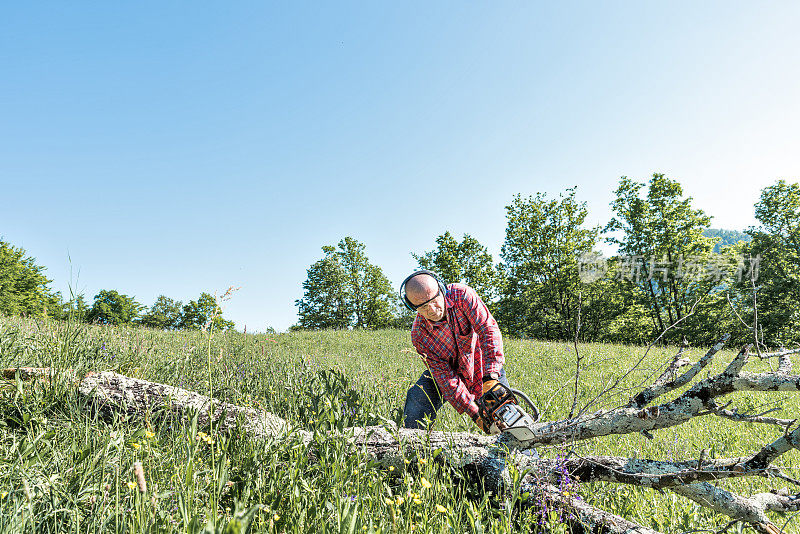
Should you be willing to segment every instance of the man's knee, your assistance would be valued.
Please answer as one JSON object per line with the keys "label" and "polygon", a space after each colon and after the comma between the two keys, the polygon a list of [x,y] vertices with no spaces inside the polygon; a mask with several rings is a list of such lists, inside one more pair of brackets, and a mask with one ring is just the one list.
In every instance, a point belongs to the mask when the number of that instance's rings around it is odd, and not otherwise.
{"label": "man's knee", "polygon": [[440,396],[433,383],[429,373],[426,371],[414,385],[408,390],[404,407],[404,426],[407,428],[421,429],[426,428],[424,421],[432,422],[436,417],[437,410],[441,406],[442,402]]}
{"label": "man's knee", "polygon": [[433,423],[435,419],[435,413],[432,418],[427,414],[420,415],[419,413],[404,413],[404,428],[421,430],[429,428]]}
{"label": "man's knee", "polygon": [[[423,429],[427,427],[426,422],[431,423],[436,418],[436,409],[429,403],[419,401],[411,390],[409,390],[404,408],[404,428]],[[412,389],[419,387],[415,385]]]}

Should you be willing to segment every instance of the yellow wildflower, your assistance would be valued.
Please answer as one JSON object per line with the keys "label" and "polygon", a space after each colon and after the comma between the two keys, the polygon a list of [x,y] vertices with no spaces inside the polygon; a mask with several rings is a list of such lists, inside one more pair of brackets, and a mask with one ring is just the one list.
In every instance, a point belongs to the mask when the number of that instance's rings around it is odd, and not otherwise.
{"label": "yellow wildflower", "polygon": [[404,462],[406,465],[410,464],[410,460],[406,459],[404,459]]}
{"label": "yellow wildflower", "polygon": [[394,503],[394,501],[393,500],[389,498],[385,498],[385,501],[387,505],[393,505]]}
{"label": "yellow wildflower", "polygon": [[389,466],[389,471],[391,472],[395,470],[394,466]]}
{"label": "yellow wildflower", "polygon": [[131,490],[135,489],[136,487],[136,483],[132,481],[129,481],[127,484],[128,489]]}
{"label": "yellow wildflower", "polygon": [[132,441],[131,446],[136,450],[140,449],[141,445],[141,444],[137,442],[133,442]]}
{"label": "yellow wildflower", "polygon": [[404,500],[405,499],[401,496],[397,496],[396,499],[396,504],[399,506],[403,504]]}
{"label": "yellow wildflower", "polygon": [[4,491],[0,493],[0,499],[4,499],[6,496],[7,498],[8,492],[6,491]]}
{"label": "yellow wildflower", "polygon": [[423,502],[417,497],[416,496],[413,500],[414,504],[420,505]]}
{"label": "yellow wildflower", "polygon": [[155,433],[149,430],[145,431],[145,437],[148,439],[152,439],[155,435]]}
{"label": "yellow wildflower", "polygon": [[276,523],[280,518],[280,517],[276,512],[273,517],[273,519]]}
{"label": "yellow wildflower", "polygon": [[420,483],[424,488],[429,489],[433,486],[431,484],[426,478],[422,477],[420,481]]}
{"label": "yellow wildflower", "polygon": [[443,506],[441,504],[437,504],[436,506],[436,510],[441,513],[446,513],[447,511],[447,509]]}
{"label": "yellow wildflower", "polygon": [[418,460],[420,464],[425,465],[427,464],[427,459],[425,458],[419,458]]}

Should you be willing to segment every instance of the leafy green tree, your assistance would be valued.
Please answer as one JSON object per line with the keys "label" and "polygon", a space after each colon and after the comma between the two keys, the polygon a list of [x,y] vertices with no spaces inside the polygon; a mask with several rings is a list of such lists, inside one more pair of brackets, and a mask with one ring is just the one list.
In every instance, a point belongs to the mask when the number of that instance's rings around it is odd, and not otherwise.
{"label": "leafy green tree", "polygon": [[340,329],[349,327],[352,311],[345,282],[346,275],[335,247],[331,246],[323,246],[324,257],[311,265],[307,272],[307,279],[303,282],[304,297],[295,302],[299,309],[299,327],[310,329],[322,329],[327,328]]}
{"label": "leafy green tree", "polygon": [[710,229],[710,228],[703,231],[702,236],[717,239],[717,241],[714,246],[713,253],[721,253],[723,249],[742,241],[748,242],[751,240],[751,236],[746,233],[735,230],[715,229]]}
{"label": "leafy green tree", "polygon": [[380,328],[392,325],[394,320],[393,309],[396,305],[396,298],[389,282],[380,268],[369,263],[363,244],[348,236],[338,242],[338,247],[328,246],[322,247],[325,257],[311,265],[307,272],[307,280],[303,283],[304,297],[296,301],[299,318],[298,326],[302,328]]}
{"label": "leafy green tree", "polygon": [[180,319],[178,326],[183,329],[199,329],[204,327],[209,324],[213,324],[213,328],[219,330],[226,330],[234,327],[234,322],[222,318],[222,309],[213,295],[203,292],[197,300],[192,300],[183,306]]}
{"label": "leafy green tree", "polygon": [[[635,286],[619,277],[621,263],[618,258],[602,259],[603,270],[597,273],[596,279],[581,279],[584,283],[580,288],[581,305],[580,330],[580,339],[584,341],[595,341],[625,343],[640,343],[648,341],[651,330],[647,310],[640,305]],[[580,265],[581,270],[586,266]]]}
{"label": "leafy green tree", "polygon": [[140,322],[143,326],[160,329],[169,330],[178,328],[181,324],[183,303],[180,301],[176,301],[163,295],[160,295],[147,313],[141,317]]}
{"label": "leafy green tree", "polygon": [[132,297],[120,293],[115,290],[101,290],[94,298],[93,304],[87,315],[87,321],[91,323],[120,325],[133,323],[138,317],[140,312],[144,307]]}
{"label": "leafy green tree", "polygon": [[557,199],[549,199],[542,192],[524,199],[519,193],[507,207],[506,237],[501,251],[506,282],[498,310],[498,321],[502,328],[516,334],[548,339],[572,339],[575,333],[580,292],[583,288],[579,278],[578,259],[591,252],[596,242],[599,228],[583,228],[587,213],[586,202],[580,203],[575,200],[575,188],[570,188]]}
{"label": "leafy green tree", "polygon": [[370,264],[365,252],[365,245],[348,236],[339,242],[340,259],[345,275],[345,282],[353,313],[352,326],[356,328],[379,328],[388,326],[392,320],[392,307],[394,300],[394,294],[390,283],[383,273],[380,267]]}
{"label": "leafy green tree", "polygon": [[0,313],[8,315],[44,315],[60,317],[61,313],[60,294],[51,292],[48,286],[51,281],[44,274],[45,268],[35,263],[35,258],[27,256],[25,250],[0,240]]}
{"label": "leafy green tree", "polygon": [[488,250],[469,234],[465,234],[460,243],[447,231],[436,239],[437,248],[419,255],[411,253],[421,268],[432,270],[441,276],[446,283],[463,283],[472,287],[487,304],[493,303],[499,296],[502,285],[502,278],[499,271],[493,263],[493,259]]}
{"label": "leafy green tree", "polygon": [[[703,232],[711,222],[702,210],[692,208],[692,197],[683,198],[683,190],[678,182],[657,173],[649,181],[646,198],[642,198],[639,193],[646,185],[623,176],[615,193],[616,198],[611,205],[615,215],[605,228],[605,232],[616,232],[606,240],[616,245],[623,260],[628,262],[628,274],[622,276],[638,288],[642,306],[648,310],[652,325],[652,335],[662,332],[669,326],[684,319],[695,307],[700,299],[706,298],[730,274],[728,257],[711,258],[714,240],[703,236]],[[718,278],[706,271],[709,264],[724,268]],[[683,334],[690,322],[673,331],[673,337]]]}
{"label": "leafy green tree", "polygon": [[800,342],[800,240],[800,184],[779,180],[774,184],[763,189],[759,200],[755,206],[755,215],[761,226],[746,231],[753,239],[743,250],[748,261],[753,258],[759,269],[751,271],[752,277],[745,276],[737,285],[739,292],[739,301],[743,306],[742,313],[750,325],[754,323],[753,292],[755,286],[757,313],[759,328],[759,341],[774,346]]}

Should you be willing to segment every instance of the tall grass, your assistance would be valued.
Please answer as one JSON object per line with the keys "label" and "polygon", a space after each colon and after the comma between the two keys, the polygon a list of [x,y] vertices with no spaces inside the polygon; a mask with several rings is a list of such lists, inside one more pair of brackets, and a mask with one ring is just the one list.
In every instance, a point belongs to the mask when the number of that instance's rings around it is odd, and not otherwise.
{"label": "tall grass", "polygon": [[[245,532],[250,525],[255,532],[517,532],[559,531],[558,510],[539,515],[536,508],[525,511],[513,500],[484,491],[480,484],[425,457],[408,457],[401,467],[389,467],[373,461],[341,432],[332,437],[330,430],[400,419],[405,392],[425,368],[411,348],[408,332],[394,330],[298,332],[270,335],[229,332],[165,332],[123,327],[88,327],[81,324],[0,318],[0,365],[107,370],[191,389],[223,400],[270,411],[314,433],[311,449],[294,436],[279,440],[254,441],[235,431],[223,435],[194,421],[180,422],[154,414],[139,420],[94,413],[76,393],[73,382],[64,374],[32,383],[6,382],[0,392],[0,532]],[[704,448],[709,457],[744,455],[778,436],[780,430],[704,418],[657,433],[652,441],[640,435],[616,436],[573,445],[571,453],[673,459],[698,458]],[[571,408],[575,354],[570,344],[507,339],[507,372],[512,385],[529,393],[549,420],[565,417]],[[699,528],[720,528],[726,521],[681,498],[653,491],[588,483],[572,489],[589,502],[661,531],[677,533]],[[586,363],[578,393],[578,406],[585,404],[644,353],[641,347],[590,344],[578,346]],[[675,352],[670,348],[652,349],[640,369],[591,409],[620,405],[650,373]],[[781,417],[793,417],[799,405],[795,397],[760,394],[734,397],[736,406],[754,409],[765,402],[782,401]],[[446,406],[435,424],[437,429],[449,431],[473,430],[473,423]],[[721,485],[748,495],[770,487],[771,481],[722,481]],[[140,461],[147,488],[143,493],[133,470]],[[565,454],[567,450],[555,447],[539,450],[544,457]],[[722,353],[715,368],[721,368],[732,353]],[[792,467],[798,456],[788,454],[782,462]],[[704,346],[689,353],[696,358],[705,351]],[[794,520],[786,529],[798,529]]]}

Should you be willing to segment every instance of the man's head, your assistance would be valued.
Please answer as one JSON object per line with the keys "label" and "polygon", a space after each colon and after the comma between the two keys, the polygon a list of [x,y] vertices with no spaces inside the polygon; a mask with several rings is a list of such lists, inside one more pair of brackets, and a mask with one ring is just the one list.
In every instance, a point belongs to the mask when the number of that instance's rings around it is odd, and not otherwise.
{"label": "man's head", "polygon": [[405,284],[405,294],[407,299],[416,307],[417,312],[427,319],[434,322],[440,321],[444,318],[445,310],[445,304],[444,295],[441,290],[438,282],[432,275],[421,273],[409,279]]}

